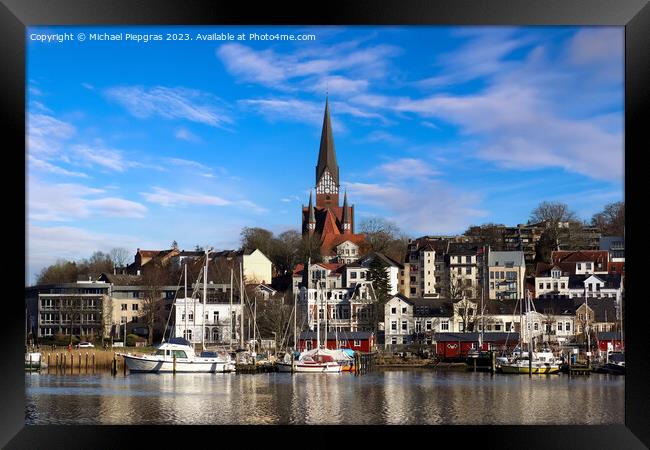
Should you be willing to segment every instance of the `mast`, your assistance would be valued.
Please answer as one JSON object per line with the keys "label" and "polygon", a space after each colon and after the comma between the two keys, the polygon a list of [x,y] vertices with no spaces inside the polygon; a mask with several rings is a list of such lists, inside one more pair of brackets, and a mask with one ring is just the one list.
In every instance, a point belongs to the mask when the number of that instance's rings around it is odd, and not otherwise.
{"label": "mast", "polygon": [[328,298],[327,293],[328,295],[327,282],[327,278],[325,278],[324,285],[323,299],[324,301],[325,306],[324,311],[325,327],[324,332],[324,346],[326,350],[327,348],[327,343],[328,321]]}
{"label": "mast", "polygon": [[232,341],[233,331],[232,309],[233,301],[233,270],[231,267],[230,289],[229,315],[229,333],[230,335],[229,340],[230,350],[232,350],[233,340]]}
{"label": "mast", "polygon": [[587,351],[588,355],[591,352],[590,341],[589,318],[588,307],[587,289],[586,286],[586,281],[585,283],[584,291],[585,293],[585,308],[586,320],[585,331],[587,335]]}
{"label": "mast", "polygon": [[316,289],[316,304],[317,308],[316,314],[317,336],[317,348],[320,348],[321,341],[320,340],[320,320],[321,302],[319,286],[320,284],[317,278]]}
{"label": "mast", "polygon": [[253,327],[253,351],[256,351],[257,344],[256,337],[257,337],[256,332],[256,310],[257,296],[256,294],[254,298]]}
{"label": "mast", "polygon": [[240,263],[240,304],[241,308],[240,311],[241,316],[240,323],[240,348],[244,349],[244,300],[243,277],[243,270],[242,263]]}
{"label": "mast", "polygon": [[207,275],[209,254],[209,250],[205,250],[206,258],[204,268],[204,280],[203,299],[201,311],[202,314],[201,319],[202,326],[201,333],[201,337],[202,349],[205,350],[205,309],[207,298]]}
{"label": "mast", "polygon": [[297,299],[298,293],[297,291],[294,295],[294,351],[297,351],[298,347],[297,348],[298,343],[297,332]]}
{"label": "mast", "polygon": [[187,262],[186,260],[184,267],[184,274],[185,278],[184,283],[184,321],[185,329],[183,335],[186,340],[187,338],[187,332],[188,328],[187,327],[188,315],[187,306],[188,308],[187,299],[188,301],[187,294]]}

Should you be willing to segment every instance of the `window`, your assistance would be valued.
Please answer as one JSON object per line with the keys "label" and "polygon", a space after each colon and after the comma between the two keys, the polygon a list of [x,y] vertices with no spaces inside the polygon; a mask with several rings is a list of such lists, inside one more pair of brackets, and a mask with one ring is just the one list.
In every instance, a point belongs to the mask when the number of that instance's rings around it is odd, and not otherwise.
{"label": "window", "polygon": [[417,332],[421,332],[422,326],[421,320],[420,322],[419,320],[415,322],[415,331]]}
{"label": "window", "polygon": [[396,343],[397,345],[397,337],[392,337],[391,342],[391,344],[395,345]]}
{"label": "window", "polygon": [[494,279],[494,272],[492,271],[490,271],[490,279]]}
{"label": "window", "polygon": [[366,277],[365,278],[366,273],[364,272],[360,272],[360,278],[365,279]]}
{"label": "window", "polygon": [[566,289],[566,285],[563,281],[560,285],[562,290]]}
{"label": "window", "polygon": [[402,307],[401,311],[403,315],[404,314],[407,314],[407,307]]}
{"label": "window", "polygon": [[585,264],[585,269],[587,270],[591,270],[591,264],[592,263],[588,262],[586,263]]}
{"label": "window", "polygon": [[471,267],[467,267],[466,270],[466,274],[471,275],[472,271],[472,268]]}
{"label": "window", "polygon": [[139,292],[137,291],[133,291],[132,293],[132,297],[135,298],[139,298]]}
{"label": "window", "polygon": [[412,294],[416,294],[416,289],[417,288],[413,287],[410,289],[410,293]]}
{"label": "window", "polygon": [[392,307],[391,310],[391,314],[394,314],[392,315],[396,314],[397,309],[396,307]]}
{"label": "window", "polygon": [[135,304],[132,304],[132,311],[138,311],[139,305],[137,303],[133,303]]}
{"label": "window", "polygon": [[563,327],[562,326],[562,322],[558,322],[557,325],[557,329],[558,331],[562,331]]}
{"label": "window", "polygon": [[466,256],[466,263],[471,263],[471,256]]}
{"label": "window", "polygon": [[551,283],[549,282],[550,283],[546,283],[546,289],[550,290],[551,288]]}
{"label": "window", "polygon": [[577,263],[577,270],[581,270],[581,263]]}
{"label": "window", "polygon": [[537,331],[538,331],[539,327],[539,325],[536,321],[534,324],[534,330]]}
{"label": "window", "polygon": [[127,316],[121,316],[120,320],[120,324],[124,324],[127,323]]}
{"label": "window", "polygon": [[351,279],[356,279],[357,277],[357,273],[355,272],[351,272]]}
{"label": "window", "polygon": [[402,331],[408,331],[408,322],[406,321],[402,321],[402,328],[401,326]]}
{"label": "window", "polygon": [[359,340],[354,340],[354,346],[356,347],[360,347],[361,345],[361,341]]}
{"label": "window", "polygon": [[427,320],[426,323],[426,329],[427,331],[431,331],[432,329],[432,324],[431,320]]}
{"label": "window", "polygon": [[544,287],[544,283],[539,283],[539,288],[541,291]]}
{"label": "window", "polygon": [[177,358],[187,358],[185,351],[179,350],[172,350],[172,356],[173,356]]}
{"label": "window", "polygon": [[448,321],[445,321],[441,322],[441,330],[444,331],[448,331],[449,329],[449,323]]}
{"label": "window", "polygon": [[457,273],[460,274],[462,274],[462,268],[460,267],[457,268]]}
{"label": "window", "polygon": [[396,331],[397,329],[397,321],[392,321],[391,324],[391,329],[392,331]]}
{"label": "window", "polygon": [[128,309],[128,305],[126,303],[122,303],[121,306],[121,311],[126,311]]}
{"label": "window", "polygon": [[502,325],[500,324],[495,324],[494,329],[495,327],[495,331],[501,331]]}

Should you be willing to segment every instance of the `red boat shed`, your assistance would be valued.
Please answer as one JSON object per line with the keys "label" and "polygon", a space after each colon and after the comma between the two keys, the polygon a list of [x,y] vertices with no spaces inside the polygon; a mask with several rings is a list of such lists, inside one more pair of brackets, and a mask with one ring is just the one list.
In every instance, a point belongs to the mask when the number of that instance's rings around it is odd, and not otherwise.
{"label": "red boat shed", "polygon": [[[361,352],[370,352],[375,344],[375,340],[374,333],[367,331],[339,331],[335,333],[330,331],[327,336],[327,342],[326,347],[330,349],[345,348]],[[314,331],[305,331],[300,334],[299,341],[299,352],[316,348],[317,344],[317,333]],[[321,331],[321,343],[324,337],[323,331]]]}
{"label": "red boat shed", "polygon": [[608,349],[608,344],[611,344],[611,351],[622,351],[624,348],[624,341],[622,338],[621,333],[617,332],[597,332],[598,349],[602,352],[606,352]]}
{"label": "red boat shed", "polygon": [[[434,335],[434,339],[436,347],[436,355],[444,359],[462,359],[466,358],[469,351],[473,349],[479,349],[479,340],[481,333],[475,332],[469,332],[467,333],[438,333]],[[519,332],[513,332],[509,333],[501,332],[484,332],[483,334],[481,350],[512,350],[517,346],[519,338]]]}

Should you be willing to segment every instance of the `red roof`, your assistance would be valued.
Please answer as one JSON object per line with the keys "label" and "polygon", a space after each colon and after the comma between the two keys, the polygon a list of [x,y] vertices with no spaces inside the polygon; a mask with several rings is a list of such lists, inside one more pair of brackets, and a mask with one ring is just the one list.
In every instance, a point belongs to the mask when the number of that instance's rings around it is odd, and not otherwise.
{"label": "red roof", "polygon": [[553,263],[572,262],[582,262],[586,261],[607,263],[609,259],[609,252],[606,250],[586,250],[568,251],[565,250],[561,251],[553,251],[551,255],[551,259]]}

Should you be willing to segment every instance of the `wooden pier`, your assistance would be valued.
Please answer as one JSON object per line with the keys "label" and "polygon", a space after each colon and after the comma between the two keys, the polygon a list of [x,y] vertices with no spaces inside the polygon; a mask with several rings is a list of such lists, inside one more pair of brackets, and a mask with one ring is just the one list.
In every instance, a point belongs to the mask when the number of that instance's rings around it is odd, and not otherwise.
{"label": "wooden pier", "polygon": [[276,372],[279,370],[275,364],[236,364],[235,368],[236,374],[252,374],[265,373]]}
{"label": "wooden pier", "polygon": [[357,376],[365,374],[373,370],[376,364],[376,353],[364,353],[356,352],[354,356],[354,374]]}

